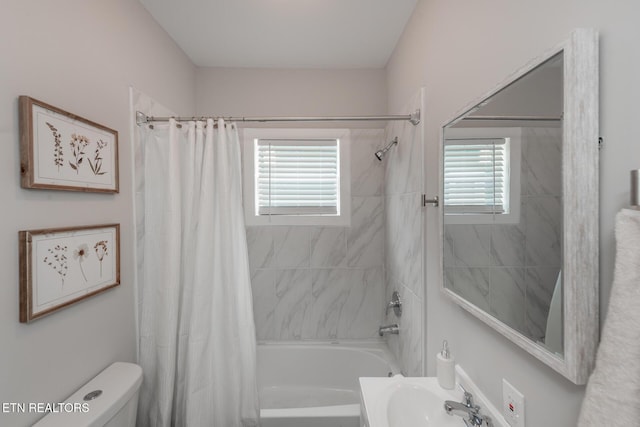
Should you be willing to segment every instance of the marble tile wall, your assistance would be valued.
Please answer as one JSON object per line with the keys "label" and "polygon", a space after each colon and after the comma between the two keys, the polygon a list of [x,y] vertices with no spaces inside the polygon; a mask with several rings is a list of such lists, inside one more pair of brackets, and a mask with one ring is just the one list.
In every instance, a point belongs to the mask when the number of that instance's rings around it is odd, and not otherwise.
{"label": "marble tile wall", "polygon": [[[390,301],[392,292],[396,290],[400,293],[403,304],[403,312],[400,318],[396,317],[392,310],[385,316],[385,324],[399,323],[401,334],[387,336],[387,341],[406,375],[417,376],[423,375],[423,321],[424,307],[422,233],[422,213],[421,200],[423,185],[423,124],[416,126],[403,122],[393,122],[386,128],[386,139],[391,140],[394,136],[398,137],[398,145],[391,149],[385,157],[384,201],[385,217],[385,302]],[[407,113],[422,107],[422,94],[417,94],[406,107]]]}
{"label": "marble tile wall", "polygon": [[535,340],[544,338],[549,305],[561,265],[562,231],[561,128],[522,127],[521,198],[520,222],[516,224],[450,224],[445,227],[445,284],[477,306]]}
{"label": "marble tile wall", "polygon": [[375,159],[374,153],[385,145],[383,129],[352,129],[351,137],[351,227],[281,226],[266,226],[246,227],[252,282],[256,331],[258,340],[338,339],[354,339],[377,338],[377,331],[383,320],[385,291],[384,282],[384,165]]}

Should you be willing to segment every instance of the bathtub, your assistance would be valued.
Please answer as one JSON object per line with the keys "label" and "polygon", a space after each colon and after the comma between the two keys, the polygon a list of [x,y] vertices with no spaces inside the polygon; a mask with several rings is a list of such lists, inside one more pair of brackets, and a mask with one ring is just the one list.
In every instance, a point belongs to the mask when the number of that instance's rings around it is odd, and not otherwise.
{"label": "bathtub", "polygon": [[258,384],[261,408],[260,414],[263,427],[359,427],[360,401],[358,377],[386,376],[400,372],[398,367],[385,343],[380,341],[349,341],[337,343],[328,342],[306,341],[304,342],[271,342],[259,343],[257,349]]}

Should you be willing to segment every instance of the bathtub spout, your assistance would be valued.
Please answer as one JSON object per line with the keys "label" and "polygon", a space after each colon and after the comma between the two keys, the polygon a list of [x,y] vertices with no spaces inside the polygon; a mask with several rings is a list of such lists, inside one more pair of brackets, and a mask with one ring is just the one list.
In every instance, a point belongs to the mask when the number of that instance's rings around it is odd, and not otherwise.
{"label": "bathtub spout", "polygon": [[382,336],[381,337],[385,334],[399,334],[399,328],[398,324],[390,324],[392,325],[381,326],[379,329],[379,336]]}

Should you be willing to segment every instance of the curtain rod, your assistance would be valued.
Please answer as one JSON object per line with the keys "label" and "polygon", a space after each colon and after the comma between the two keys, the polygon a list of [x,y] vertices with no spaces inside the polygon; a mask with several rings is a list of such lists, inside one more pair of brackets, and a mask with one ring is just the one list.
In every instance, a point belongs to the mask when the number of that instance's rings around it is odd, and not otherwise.
{"label": "curtain rod", "polygon": [[408,115],[365,116],[341,116],[331,117],[321,116],[299,117],[226,117],[223,116],[217,117],[161,117],[148,116],[138,110],[136,113],[136,124],[139,126],[147,123],[158,122],[166,122],[173,118],[177,121],[189,121],[213,119],[222,119],[233,122],[299,122],[322,121],[397,121],[399,120],[408,121],[415,125],[420,124],[420,111],[419,109]]}
{"label": "curtain rod", "polygon": [[498,121],[502,120],[509,121],[560,121],[564,118],[560,117],[546,116],[466,116],[461,120],[494,121]]}

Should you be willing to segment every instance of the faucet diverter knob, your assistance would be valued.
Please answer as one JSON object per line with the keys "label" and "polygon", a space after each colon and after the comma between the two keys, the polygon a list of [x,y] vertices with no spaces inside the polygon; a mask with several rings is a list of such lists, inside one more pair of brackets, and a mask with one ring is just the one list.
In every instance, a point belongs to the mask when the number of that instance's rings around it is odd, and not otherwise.
{"label": "faucet diverter knob", "polygon": [[385,311],[385,315],[388,315],[389,311],[391,308],[394,310],[394,314],[398,317],[400,317],[402,313],[402,303],[400,297],[400,295],[398,291],[394,291],[392,295],[391,301],[387,303],[386,309]]}

